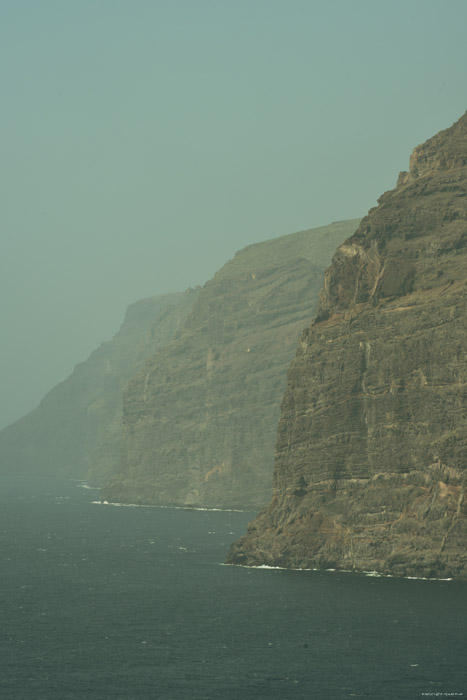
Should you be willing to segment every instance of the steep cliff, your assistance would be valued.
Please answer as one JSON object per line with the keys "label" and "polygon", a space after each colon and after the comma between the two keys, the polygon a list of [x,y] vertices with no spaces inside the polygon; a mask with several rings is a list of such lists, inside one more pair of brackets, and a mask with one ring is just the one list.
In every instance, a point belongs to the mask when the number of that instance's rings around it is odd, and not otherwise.
{"label": "steep cliff", "polygon": [[124,437],[120,471],[103,490],[102,497],[110,501],[227,507],[256,507],[264,505],[270,499],[274,442],[280,402],[285,386],[286,373],[299,335],[310,321],[315,310],[324,271],[337,245],[358,227],[356,219],[286,236],[248,247],[238,253],[204,287],[184,327],[171,344],[160,350],[147,365],[129,384],[124,397]]}
{"label": "steep cliff", "polygon": [[84,362],[76,366],[71,376],[49,392],[36,409],[0,432],[0,469],[4,472],[26,473],[31,472],[50,475],[68,475],[84,478],[90,472],[93,483],[99,483],[109,471],[115,467],[120,451],[123,388],[131,377],[157,348],[171,341],[192,307],[198,292],[193,290],[184,293],[156,296],[132,304],[128,309],[122,326],[112,340],[105,342]]}
{"label": "steep cliff", "polygon": [[288,375],[277,436],[272,500],[229,552],[229,563],[307,568],[317,567],[375,571],[396,575],[467,578],[467,507],[465,498],[467,455],[467,113],[457,123],[413,150],[409,173],[401,173],[396,189],[384,194],[350,239],[340,246],[326,275],[317,316],[303,336]]}

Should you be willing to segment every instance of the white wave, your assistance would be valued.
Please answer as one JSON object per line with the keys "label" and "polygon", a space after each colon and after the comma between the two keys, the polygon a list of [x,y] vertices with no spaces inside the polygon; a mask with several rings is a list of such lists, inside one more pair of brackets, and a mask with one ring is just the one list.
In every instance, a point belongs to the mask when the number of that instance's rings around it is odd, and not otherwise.
{"label": "white wave", "polygon": [[[166,509],[188,510],[193,511],[201,511],[236,512],[244,513],[253,512],[255,511],[245,511],[237,509],[206,508],[204,507],[180,506],[172,506],[153,504],[139,504],[127,503],[109,502],[105,500],[103,501],[92,501],[93,504],[108,505],[119,507],[153,508]],[[90,489],[94,487],[86,487]]]}
{"label": "white wave", "polygon": [[415,580],[438,581],[452,581],[454,578],[444,578],[430,577],[408,576],[398,576],[390,574],[386,574],[375,571],[362,571],[363,574],[368,577],[375,577],[396,578],[400,578],[410,580]]}
{"label": "white wave", "polygon": [[145,506],[140,506],[136,504],[129,504],[119,503],[109,502],[105,500],[100,500],[96,501],[92,501],[91,503],[93,504],[110,506],[117,507],[143,507]]}
{"label": "white wave", "polygon": [[252,513],[255,511],[246,511],[238,509],[228,509],[209,507],[182,506],[174,506],[161,505],[157,506],[151,506],[156,507],[168,509],[178,509],[187,510],[204,511],[213,512],[211,511],[220,512],[247,512],[245,513],[252,512]]}
{"label": "white wave", "polygon": [[418,580],[439,581],[453,581],[453,577],[447,578],[426,577],[404,576],[406,577],[402,577],[406,579]]}
{"label": "white wave", "polygon": [[307,569],[293,568],[276,566],[264,565],[266,564],[260,565],[245,565],[239,564],[221,563],[222,566],[233,566],[241,568],[269,570],[273,570],[296,571],[316,571],[319,569]]}
{"label": "white wave", "polygon": [[385,574],[375,571],[363,571],[347,570],[328,568],[329,569],[311,568],[298,568],[264,565],[252,565],[232,564],[222,563],[223,566],[236,566],[240,568],[281,570],[294,571],[323,571],[339,573],[362,574],[367,577],[390,578],[394,578],[416,580],[439,581],[453,581],[453,578],[443,578],[407,576],[398,576],[389,574]]}

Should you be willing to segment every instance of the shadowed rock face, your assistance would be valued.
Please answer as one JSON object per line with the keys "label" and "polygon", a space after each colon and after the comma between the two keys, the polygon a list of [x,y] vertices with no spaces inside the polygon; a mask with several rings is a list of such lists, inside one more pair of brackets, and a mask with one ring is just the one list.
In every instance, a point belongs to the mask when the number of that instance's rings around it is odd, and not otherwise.
{"label": "shadowed rock face", "polygon": [[0,470],[6,472],[69,476],[81,478],[89,477],[93,484],[98,484],[114,469],[120,453],[122,409],[122,391],[129,379],[159,347],[171,341],[178,328],[182,325],[196,298],[197,290],[189,290],[185,293],[156,296],[136,302],[128,308],[123,324],[113,339],[104,343],[84,362],[77,365],[71,375],[48,393],[36,409],[0,432]]}
{"label": "shadowed rock face", "polygon": [[102,497],[108,501],[219,507],[261,507],[270,499],[275,435],[287,371],[299,336],[315,312],[324,272],[336,247],[357,228],[359,221],[353,220],[294,234],[251,246],[239,252],[204,287],[184,327],[171,344],[160,350],[139,374],[129,383],[124,396],[124,432],[122,458],[119,471],[103,490]]}
{"label": "shadowed rock face", "polygon": [[229,563],[307,568],[317,567],[375,571],[396,575],[467,578],[467,507],[465,499],[467,452],[467,113],[455,124],[415,149],[410,160],[410,173],[401,173],[396,189],[384,194],[353,236],[339,247],[327,272],[315,321],[303,335],[289,373],[277,435],[272,501],[249,527],[247,534],[231,547]]}

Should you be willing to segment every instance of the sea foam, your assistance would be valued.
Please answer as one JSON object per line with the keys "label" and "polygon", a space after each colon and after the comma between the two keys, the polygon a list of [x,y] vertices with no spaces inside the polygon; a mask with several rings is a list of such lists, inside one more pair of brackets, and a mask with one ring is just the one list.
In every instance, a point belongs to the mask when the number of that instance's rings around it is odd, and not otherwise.
{"label": "sea foam", "polygon": [[111,502],[104,500],[91,501],[92,504],[113,506],[116,507],[125,507],[148,508],[170,509],[196,511],[219,512],[237,512],[242,513],[255,512],[253,511],[245,511],[238,509],[206,508],[208,507],[180,506],[175,506],[152,504],[141,504],[123,503]]}

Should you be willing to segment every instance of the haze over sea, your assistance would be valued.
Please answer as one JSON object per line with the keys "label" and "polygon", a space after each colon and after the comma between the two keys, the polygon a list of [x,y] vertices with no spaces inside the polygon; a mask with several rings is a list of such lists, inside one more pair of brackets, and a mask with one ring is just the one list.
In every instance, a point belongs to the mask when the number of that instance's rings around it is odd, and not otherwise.
{"label": "haze over sea", "polygon": [[271,699],[350,698],[403,699],[467,693],[465,654],[466,584],[457,582],[394,579],[335,572],[264,570],[222,566],[229,544],[243,532],[252,512],[204,511],[151,507],[115,507],[98,504],[98,491],[83,488],[80,482],[1,478],[0,491],[2,577],[0,599],[1,658],[0,697],[4,700],[146,700]]}

